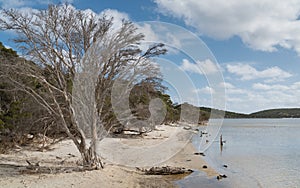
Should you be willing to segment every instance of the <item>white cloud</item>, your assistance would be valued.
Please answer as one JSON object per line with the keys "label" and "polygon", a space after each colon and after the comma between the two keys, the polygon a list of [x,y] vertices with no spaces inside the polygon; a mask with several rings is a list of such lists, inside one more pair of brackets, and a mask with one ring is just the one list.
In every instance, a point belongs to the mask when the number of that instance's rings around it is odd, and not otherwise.
{"label": "white cloud", "polygon": [[24,6],[28,4],[29,2],[30,1],[18,0],[0,0],[0,5],[1,7],[6,9],[11,8],[16,8]]}
{"label": "white cloud", "polygon": [[203,61],[196,61],[196,63],[192,63],[188,60],[187,59],[183,59],[182,63],[180,67],[183,70],[188,72],[195,73],[203,75],[207,75],[216,73],[218,72],[218,68],[216,64],[214,63],[209,59],[207,59]]}
{"label": "white cloud", "polygon": [[148,42],[154,42],[160,40],[159,37],[152,28],[150,24],[143,24],[141,25],[142,24],[138,25],[138,32],[143,33],[145,36],[145,41]]}
{"label": "white cloud", "polygon": [[201,88],[200,88],[193,90],[193,92],[198,94],[198,96],[199,94],[201,98],[201,95],[210,94],[216,93],[214,92],[216,91],[212,88],[208,86],[205,87]]}
{"label": "white cloud", "polygon": [[284,85],[271,85],[259,83],[256,83],[252,85],[253,89],[260,90],[267,90],[265,91],[270,90],[289,90],[290,88],[288,86]]}
{"label": "white cloud", "polygon": [[3,44],[5,48],[10,49],[14,49],[10,46],[5,44]]}
{"label": "white cloud", "polygon": [[226,90],[226,95],[231,95],[242,94],[246,94],[247,92],[246,90],[238,88],[232,84],[228,82],[222,82],[224,83],[220,83],[220,87],[223,88],[227,89]]}
{"label": "white cloud", "polygon": [[181,42],[179,38],[175,35],[174,35],[171,33],[166,33],[165,37],[166,37],[167,44],[172,45],[172,47],[181,48]]}
{"label": "white cloud", "polygon": [[291,89],[295,90],[300,92],[300,82],[295,82],[295,83],[291,85]]}
{"label": "white cloud", "polygon": [[232,84],[228,82],[222,82],[221,84],[220,82],[220,87],[227,89],[232,89],[236,87]]}
{"label": "white cloud", "polygon": [[[145,51],[150,47],[148,46],[154,43],[162,42],[160,38],[160,35],[154,31],[150,24],[137,24],[138,31],[136,32],[141,33],[144,35],[144,39],[142,43],[140,44],[140,48],[144,51]],[[170,52],[170,49],[168,49],[168,52]]]}
{"label": "white cloud", "polygon": [[236,64],[228,64],[226,67],[228,72],[236,75],[240,77],[242,81],[243,80],[247,80],[262,79],[262,78],[266,79],[265,82],[271,82],[282,81],[292,76],[292,74],[283,70],[276,66],[265,69],[260,71],[249,65],[249,64],[238,63]]}
{"label": "white cloud", "polygon": [[126,21],[130,20],[129,15],[127,13],[121,12],[117,10],[113,9],[107,9],[103,10],[100,14],[101,15],[105,15],[109,17],[113,17],[113,27],[118,28],[120,28],[122,25],[122,21],[124,20],[128,20]]}
{"label": "white cloud", "polygon": [[140,47],[143,49],[150,44],[155,43],[162,43],[166,45],[165,47],[167,50],[169,55],[170,54],[178,54],[180,49],[182,48],[182,42],[186,42],[186,38],[185,38],[179,33],[173,31],[175,30],[172,30],[172,26],[171,26],[167,24],[166,25],[155,22],[139,22],[138,24],[137,22],[138,31],[144,35],[144,46]]}
{"label": "white cloud", "polygon": [[98,14],[97,14],[90,9],[87,9],[83,11],[87,14],[94,14],[101,17],[105,15],[108,18],[113,18],[112,23],[113,23],[110,29],[111,31],[109,33],[110,35],[114,35],[122,26],[123,25],[123,21],[130,21],[130,18],[128,14],[114,9],[106,9],[101,12]]}
{"label": "white cloud", "polygon": [[296,0],[253,0],[249,1],[233,0],[229,0],[225,1],[221,0],[172,0],[154,0],[158,7],[159,11],[166,15],[170,15],[183,20],[188,25],[196,28],[202,34],[218,39],[227,39],[234,36],[239,36],[245,44],[256,50],[271,51],[276,50],[278,46],[285,48],[293,49],[300,53],[300,20],[298,20],[300,13],[300,1]]}
{"label": "white cloud", "polygon": [[244,86],[235,86],[230,83],[226,92],[226,96],[227,108],[232,111],[248,113],[257,111],[265,109],[278,108],[290,108],[299,107],[300,101],[299,94],[300,96],[300,82],[296,82],[288,85],[278,84],[255,83],[251,86],[242,88]]}

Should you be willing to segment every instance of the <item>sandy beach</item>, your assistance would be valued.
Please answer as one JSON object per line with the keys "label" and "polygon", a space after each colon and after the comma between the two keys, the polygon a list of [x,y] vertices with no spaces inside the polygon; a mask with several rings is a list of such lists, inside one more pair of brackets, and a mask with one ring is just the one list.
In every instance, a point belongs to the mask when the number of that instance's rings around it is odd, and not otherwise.
{"label": "sandy beach", "polygon": [[[205,171],[208,177],[216,176],[219,174],[213,169],[198,155],[194,154],[196,151],[191,142],[186,142],[189,137],[193,134],[192,130],[186,130],[181,126],[166,126],[162,125],[157,127],[157,129],[147,134],[142,138],[105,138],[98,147],[105,164],[104,169],[92,171],[63,173],[53,174],[21,174],[20,170],[25,169],[27,165],[26,160],[33,162],[39,162],[40,166],[55,167],[53,166],[65,167],[76,166],[78,161],[80,161],[80,155],[75,146],[71,140],[65,140],[53,145],[49,151],[32,151],[22,148],[17,152],[9,154],[0,154],[0,187],[75,187],[73,188],[86,187],[92,188],[101,187],[108,188],[112,187],[116,188],[133,187],[175,187],[173,181],[183,178],[183,176],[175,175],[162,176],[160,175],[145,175],[136,168],[146,168],[151,167],[152,160],[162,159],[154,166],[162,166],[183,167],[189,169]],[[126,159],[133,148],[135,150],[140,147],[150,149],[151,153],[136,153],[131,159],[121,164],[117,160]],[[137,161],[134,166],[130,161],[136,160],[134,157],[141,160]],[[209,167],[206,169],[202,168],[203,164]],[[116,149],[116,143],[122,146]],[[167,146],[171,151],[163,150]],[[167,154],[160,155],[165,151]],[[122,158],[120,158],[120,153],[123,154]],[[155,150],[152,148],[160,148]]]}

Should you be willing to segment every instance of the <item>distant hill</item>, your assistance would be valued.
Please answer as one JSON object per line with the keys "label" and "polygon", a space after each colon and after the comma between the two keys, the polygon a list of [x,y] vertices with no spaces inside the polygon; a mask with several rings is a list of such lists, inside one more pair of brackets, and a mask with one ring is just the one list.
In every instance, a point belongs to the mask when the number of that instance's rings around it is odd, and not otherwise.
{"label": "distant hill", "polygon": [[[200,109],[203,113],[204,112],[208,113],[208,117],[209,116],[212,109],[214,112],[214,116],[211,118],[221,118],[224,116],[224,118],[300,118],[300,108],[291,108],[273,109],[265,110],[249,114],[238,113],[234,112],[226,111],[204,107],[200,107]],[[224,112],[225,113],[225,117],[224,114]]]}
{"label": "distant hill", "polygon": [[[288,108],[276,109],[272,109],[260,111],[254,113],[248,114],[234,112],[221,110],[216,109],[207,107],[200,107],[199,106],[200,110],[201,117],[211,118],[259,118],[300,118],[300,108]],[[213,116],[211,117],[210,116],[212,109],[213,111]],[[182,105],[178,105],[179,107]]]}
{"label": "distant hill", "polygon": [[249,118],[300,118],[300,108],[283,108],[281,109],[275,109],[265,110],[249,114]]}
{"label": "distant hill", "polygon": [[205,112],[210,114],[212,109],[213,111],[214,114],[212,118],[224,118],[222,117],[227,118],[249,118],[249,115],[247,114],[238,113],[229,111],[225,111],[216,109],[213,109],[206,107],[200,107],[200,111]]}

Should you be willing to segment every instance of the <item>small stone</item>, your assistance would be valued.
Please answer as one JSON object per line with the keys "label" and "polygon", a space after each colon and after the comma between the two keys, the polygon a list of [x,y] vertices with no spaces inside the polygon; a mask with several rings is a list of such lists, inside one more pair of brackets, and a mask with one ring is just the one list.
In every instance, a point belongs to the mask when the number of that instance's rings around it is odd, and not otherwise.
{"label": "small stone", "polygon": [[205,165],[203,165],[202,168],[207,169],[207,166]]}
{"label": "small stone", "polygon": [[225,168],[229,167],[225,164],[222,166]]}

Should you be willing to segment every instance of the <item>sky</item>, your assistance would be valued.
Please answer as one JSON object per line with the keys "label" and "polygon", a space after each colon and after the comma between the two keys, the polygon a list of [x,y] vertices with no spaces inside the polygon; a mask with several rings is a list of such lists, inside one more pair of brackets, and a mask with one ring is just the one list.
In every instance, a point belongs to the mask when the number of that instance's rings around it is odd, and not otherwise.
{"label": "sky", "polygon": [[[234,0],[183,0],[132,0],[128,1],[112,0],[67,0],[63,1],[55,0],[0,0],[0,7],[5,8],[13,8],[27,11],[31,9],[45,9],[49,3],[69,3],[77,9],[89,9],[98,14],[104,13],[115,18],[115,23],[118,24],[124,18],[136,23],[145,35],[145,41],[160,42],[166,43],[169,51],[167,55],[156,60],[161,66],[162,73],[165,77],[165,82],[169,88],[168,92],[176,103],[187,102],[200,106],[214,107],[231,111],[246,113],[250,113],[261,110],[273,108],[289,108],[300,107],[300,46],[300,0],[250,0],[246,1]],[[0,31],[0,39],[7,47],[11,47],[17,50],[12,40],[17,35],[7,31]]]}

